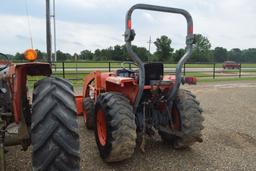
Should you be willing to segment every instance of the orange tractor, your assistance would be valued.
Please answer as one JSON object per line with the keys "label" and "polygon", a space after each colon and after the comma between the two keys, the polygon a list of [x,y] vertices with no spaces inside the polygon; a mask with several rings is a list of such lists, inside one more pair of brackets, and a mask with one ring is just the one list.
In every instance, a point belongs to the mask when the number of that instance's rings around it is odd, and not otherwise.
{"label": "orange tractor", "polygon": [[[190,146],[196,142],[202,142],[202,136],[201,131],[203,127],[202,123],[204,119],[202,115],[202,111],[196,98],[190,91],[180,89],[180,83],[196,84],[196,78],[185,78],[181,76],[181,71],[183,65],[191,55],[192,51],[192,46],[194,42],[193,23],[191,15],[186,11],[182,9],[172,8],[142,4],[137,4],[130,8],[126,16],[125,29],[125,40],[128,53],[133,60],[133,64],[137,66],[138,70],[128,69],[124,67],[114,72],[103,73],[99,71],[93,72],[86,76],[83,88],[83,110],[84,120],[87,128],[94,129],[96,141],[101,158],[106,162],[114,162],[123,160],[131,157],[136,146],[143,150],[144,138],[145,135],[153,136],[158,133],[163,140],[171,144],[176,149],[185,148]],[[148,10],[180,14],[186,18],[187,24],[186,52],[176,66],[176,75],[164,75],[163,63],[144,63],[133,50],[131,43],[135,37],[135,32],[132,28],[131,15],[137,9]]]}
{"label": "orange tractor", "polygon": [[[0,53],[0,170],[5,170],[5,153],[8,152],[8,146],[20,145],[22,150],[27,150],[30,145],[32,146],[32,170],[79,170],[80,157],[78,125],[76,114],[77,110],[73,90],[73,86],[67,81],[63,79],[51,76],[52,72],[51,67],[51,49],[50,44],[47,44],[48,57],[49,63],[38,62],[34,62],[37,57],[36,51],[31,49],[26,51],[24,55],[29,62],[20,64],[11,63],[6,55]],[[38,76],[45,77],[35,83],[32,98],[29,97],[32,92],[27,84],[28,80],[28,76]],[[48,10],[47,25],[47,30],[50,30],[50,16]],[[49,37],[48,31],[47,41],[50,42]]]}
{"label": "orange tractor", "polygon": [[[21,145],[22,150],[27,150],[30,145],[32,145],[32,164],[33,170],[53,170],[58,168],[61,170],[65,170],[67,168],[71,168],[68,170],[75,170],[79,169],[79,143],[78,124],[76,118],[76,112],[75,99],[72,85],[67,81],[63,79],[51,76],[52,72],[50,63],[31,62],[20,64],[14,64],[9,62],[4,54],[0,54],[0,127],[0,140],[2,161],[1,166],[4,171],[4,154],[7,146]],[[34,84],[33,98],[32,105],[31,102],[27,81],[27,76],[46,76]],[[26,59],[35,59],[36,51],[30,50],[25,53]]]}

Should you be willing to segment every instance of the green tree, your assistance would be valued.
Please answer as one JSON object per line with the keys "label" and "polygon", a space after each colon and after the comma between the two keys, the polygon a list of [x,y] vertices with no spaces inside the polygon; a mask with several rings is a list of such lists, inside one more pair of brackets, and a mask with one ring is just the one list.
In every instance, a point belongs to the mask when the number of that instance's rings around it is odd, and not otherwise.
{"label": "green tree", "polygon": [[110,47],[109,48],[101,50],[101,55],[102,53],[101,57],[102,55],[102,60],[103,60],[107,61],[112,60],[113,53],[113,49],[114,48]]}
{"label": "green tree", "polygon": [[71,60],[71,61],[75,60],[74,56],[68,53],[65,53],[66,59],[67,60]]}
{"label": "green tree", "polygon": [[41,51],[37,49],[35,51],[37,52],[37,56],[38,60],[43,60],[43,56]]}
{"label": "green tree", "polygon": [[[14,59],[14,55],[8,54],[6,54],[9,60],[13,60]],[[0,60],[1,60],[1,59],[0,58]]]}
{"label": "green tree", "polygon": [[93,53],[91,51],[87,50],[84,50],[80,52],[79,59],[86,60],[92,60],[93,58]]}
{"label": "green tree", "polygon": [[100,49],[96,49],[94,52],[93,60],[98,61],[100,61],[102,57],[100,56],[102,56],[101,51]]}
{"label": "green tree", "polygon": [[223,62],[227,60],[228,56],[228,54],[227,49],[226,49],[222,47],[216,47],[213,52],[214,61],[217,62]]}
{"label": "green tree", "polygon": [[23,60],[24,55],[22,54],[24,53],[21,53],[17,52],[14,57],[14,60]]}
{"label": "green tree", "polygon": [[177,63],[180,59],[185,53],[185,49],[181,48],[181,49],[176,50],[174,54],[173,55],[173,61],[171,62]]}
{"label": "green tree", "polygon": [[228,53],[228,59],[232,61],[241,62],[242,60],[242,51],[238,48],[235,48],[231,49]]}
{"label": "green tree", "polygon": [[248,48],[250,49],[246,49],[242,51],[242,58],[241,62],[247,62],[247,63],[251,62],[255,63],[256,61],[256,48]]}
{"label": "green tree", "polygon": [[124,59],[123,54],[123,48],[119,45],[115,45],[113,51],[112,58],[113,60],[122,61]]}
{"label": "green tree", "polygon": [[159,38],[158,37],[154,43],[157,49],[156,50],[155,54],[154,54],[158,59],[160,61],[170,61],[172,55],[173,49],[172,47],[171,49],[171,43],[172,43],[171,39],[164,35]]}
{"label": "green tree", "polygon": [[150,55],[149,51],[145,48],[143,47],[133,46],[133,49],[134,51],[142,61],[148,61],[150,57]]}
{"label": "green tree", "polygon": [[66,54],[59,50],[56,52],[56,53],[58,57],[58,60],[61,61],[65,61],[67,59]]}
{"label": "green tree", "polygon": [[211,47],[210,40],[209,42],[208,38],[200,34],[196,34],[195,36],[195,40],[196,42],[194,46],[191,58],[188,60],[191,62],[211,62],[213,57],[213,55],[210,49]]}
{"label": "green tree", "polygon": [[[38,49],[36,49],[37,54],[38,58],[38,60],[43,61],[47,61],[47,53],[43,52]],[[53,56],[55,55],[53,54],[52,54]]]}

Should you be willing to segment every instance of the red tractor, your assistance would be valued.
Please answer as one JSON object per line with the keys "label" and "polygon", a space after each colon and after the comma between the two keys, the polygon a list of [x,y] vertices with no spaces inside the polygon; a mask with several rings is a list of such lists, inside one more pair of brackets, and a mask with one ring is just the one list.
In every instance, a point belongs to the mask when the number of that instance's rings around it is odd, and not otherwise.
{"label": "red tractor", "polygon": [[[8,151],[7,146],[21,145],[22,150],[27,150],[30,145],[32,146],[32,166],[33,170],[79,170],[79,144],[78,123],[76,117],[76,111],[75,99],[72,85],[67,81],[63,79],[51,76],[52,72],[50,63],[31,62],[19,64],[10,63],[6,55],[0,53],[0,132],[0,147],[1,169],[5,171],[4,164],[4,153]],[[29,94],[31,92],[27,83],[28,76],[46,76],[35,83],[34,87],[32,103]],[[36,53],[34,50],[30,50],[25,53],[26,59],[34,60]]]}
{"label": "red tractor", "polygon": [[[101,158],[106,162],[114,162],[123,160],[131,157],[136,146],[143,149],[144,139],[145,135],[153,136],[158,133],[163,140],[171,144],[176,149],[186,148],[197,142],[202,142],[202,136],[201,132],[203,128],[202,123],[204,119],[202,115],[202,111],[196,98],[191,92],[180,88],[180,83],[196,83],[196,78],[185,78],[181,76],[181,71],[183,65],[191,55],[192,51],[192,46],[194,42],[193,23],[191,16],[188,12],[182,9],[172,8],[142,4],[138,4],[131,7],[126,16],[126,23],[125,40],[128,53],[133,60],[133,64],[137,66],[139,70],[125,69],[127,68],[120,69],[114,72],[103,73],[98,71],[93,72],[86,76],[83,88],[83,96],[84,120],[87,128],[92,129],[94,128],[96,141]],[[139,9],[181,14],[186,18],[187,22],[186,52],[176,66],[176,75],[164,75],[163,63],[144,63],[133,50],[131,43],[135,37],[135,32],[132,28],[131,16],[134,9]]]}
{"label": "red tractor", "polygon": [[[47,1],[47,45],[48,59],[49,63],[38,62],[34,62],[37,57],[36,51],[31,49],[26,51],[24,57],[30,62],[19,64],[11,63],[6,55],[0,53],[0,171],[6,170],[5,165],[5,153],[8,152],[8,146],[20,145],[22,150],[27,150],[30,145],[32,146],[32,170],[44,171],[47,170],[79,170],[80,166],[80,152],[79,141],[78,122],[76,116],[77,111],[76,106],[76,101],[71,83],[63,79],[52,76],[51,63],[50,22],[49,1]],[[32,98],[29,97],[33,90],[29,90],[30,85],[27,85],[29,76],[35,76],[40,80],[35,83]]]}

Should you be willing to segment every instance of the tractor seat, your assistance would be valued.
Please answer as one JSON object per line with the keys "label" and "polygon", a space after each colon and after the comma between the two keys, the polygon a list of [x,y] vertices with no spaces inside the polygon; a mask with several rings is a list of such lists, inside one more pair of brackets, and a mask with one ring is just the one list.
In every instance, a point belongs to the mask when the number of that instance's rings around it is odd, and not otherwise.
{"label": "tractor seat", "polygon": [[150,85],[150,83],[151,81],[162,80],[164,72],[163,68],[163,64],[161,63],[146,63],[148,64],[144,64],[145,72],[145,85]]}

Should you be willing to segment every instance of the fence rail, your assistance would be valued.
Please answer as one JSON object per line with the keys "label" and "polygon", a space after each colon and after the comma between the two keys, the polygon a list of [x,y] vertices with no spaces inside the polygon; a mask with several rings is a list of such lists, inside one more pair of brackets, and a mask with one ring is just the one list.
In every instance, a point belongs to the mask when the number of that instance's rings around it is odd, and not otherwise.
{"label": "fence rail", "polygon": [[[256,63],[241,63],[239,69],[223,69],[223,63],[186,63],[183,67],[183,76],[194,76],[200,79],[210,79],[223,78],[228,77],[226,78],[256,77]],[[52,70],[53,68],[53,74],[73,81],[82,81],[85,75],[93,71],[97,70],[109,72],[113,71],[121,67],[121,62],[116,61],[114,62],[95,62],[83,61],[73,62],[69,61],[67,62],[63,62],[53,63]],[[175,74],[175,68],[176,64],[168,64],[164,63],[164,74]],[[136,65],[128,64],[127,63],[126,67],[130,69],[137,69]],[[28,80],[31,81],[35,81],[39,78],[33,79],[33,77]]]}

